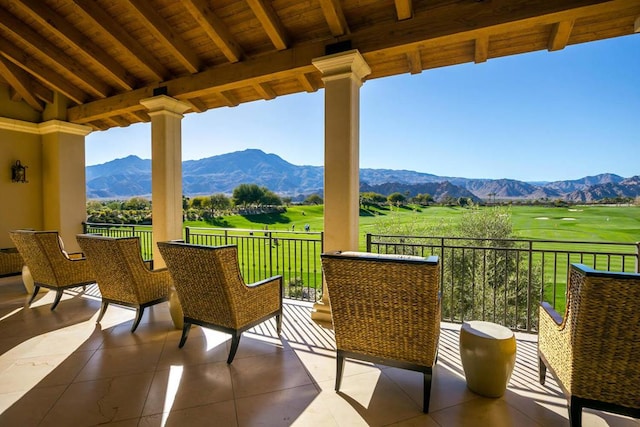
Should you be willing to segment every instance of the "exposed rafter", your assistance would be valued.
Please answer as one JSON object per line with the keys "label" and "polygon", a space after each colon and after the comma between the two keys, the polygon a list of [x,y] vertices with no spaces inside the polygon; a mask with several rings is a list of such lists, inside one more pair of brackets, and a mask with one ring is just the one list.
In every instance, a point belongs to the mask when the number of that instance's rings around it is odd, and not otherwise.
{"label": "exposed rafter", "polygon": [[331,31],[332,35],[338,37],[349,33],[349,28],[341,6],[339,0],[319,0],[323,13]]}
{"label": "exposed rafter", "polygon": [[73,101],[79,104],[83,103],[86,98],[86,94],[80,89],[65,78],[51,69],[44,66],[34,58],[26,54],[12,43],[0,37],[0,54],[45,84],[57,91],[63,94]]}
{"label": "exposed rafter", "polygon": [[30,88],[31,84],[29,79],[27,73],[0,55],[0,76],[2,76],[23,100],[32,108],[37,111],[43,111],[44,108],[42,104],[31,91]]}
{"label": "exposed rafter", "polygon": [[317,85],[312,81],[309,74],[305,73],[302,73],[297,76],[298,80],[306,92],[311,93],[316,92],[318,89]]}
{"label": "exposed rafter", "polygon": [[235,107],[239,105],[239,102],[237,98],[229,91],[222,91],[218,93],[218,97],[222,98],[225,104],[230,107]]}
{"label": "exposed rafter", "polygon": [[105,73],[109,75],[113,82],[122,89],[129,90],[135,86],[135,79],[115,60],[106,54],[104,50],[88,41],[88,38],[62,17],[50,9],[40,0],[20,0],[17,4],[21,9],[29,14],[34,20],[73,47],[83,55],[83,59],[102,69]]}
{"label": "exposed rafter", "polygon": [[423,69],[421,57],[419,50],[412,50],[406,53],[409,70],[411,74],[416,74],[421,73]]}
{"label": "exposed rafter", "polygon": [[226,26],[208,6],[203,0],[183,0],[183,4],[193,17],[223,53],[230,62],[237,62],[243,57],[243,50],[233,37]]}
{"label": "exposed rafter", "polygon": [[271,86],[267,83],[254,83],[252,86],[261,98],[265,99],[266,100],[270,100],[276,98],[277,94],[276,93]]}
{"label": "exposed rafter", "polygon": [[147,70],[159,80],[163,80],[169,76],[168,70],[153,56],[151,52],[143,47],[126,31],[93,0],[73,0],[86,19],[90,19],[93,25],[102,29],[102,31],[112,44],[119,46],[126,54],[128,59],[136,62]]}
{"label": "exposed rafter", "polygon": [[[0,8],[0,28],[8,32],[25,44],[53,63],[63,72],[69,75],[74,75],[86,86],[86,90],[99,97],[106,97],[110,92],[109,87],[86,70],[86,67],[76,61],[55,45],[30,28],[21,24],[19,20],[4,10]],[[32,69],[30,65],[37,62],[16,45],[11,48],[2,50],[6,56],[10,56],[12,61],[30,73],[37,76],[46,83],[55,73],[43,71],[47,69],[40,65]],[[14,54],[8,54],[11,50]]]}
{"label": "exposed rafter", "polygon": [[489,37],[486,35],[481,35],[475,39],[474,62],[479,63],[486,62],[488,58],[489,44]]}
{"label": "exposed rafter", "polygon": [[181,63],[190,73],[196,73],[201,67],[201,63],[198,57],[193,51],[182,39],[153,8],[151,4],[145,0],[129,0],[129,3],[133,6],[140,16],[147,27],[154,35]]}
{"label": "exposed rafter", "polygon": [[285,29],[283,27],[277,15],[273,9],[270,3],[265,2],[265,0],[246,0],[251,9],[261,24],[276,49],[281,50],[287,49],[289,44]]}
{"label": "exposed rafter", "polygon": [[399,21],[407,19],[412,18],[413,14],[412,0],[395,0],[395,5],[397,18]]}
{"label": "exposed rafter", "polygon": [[568,21],[563,21],[553,24],[551,34],[549,39],[548,50],[551,51],[560,50],[565,48],[567,44],[573,28],[574,22],[573,20],[566,20]]}

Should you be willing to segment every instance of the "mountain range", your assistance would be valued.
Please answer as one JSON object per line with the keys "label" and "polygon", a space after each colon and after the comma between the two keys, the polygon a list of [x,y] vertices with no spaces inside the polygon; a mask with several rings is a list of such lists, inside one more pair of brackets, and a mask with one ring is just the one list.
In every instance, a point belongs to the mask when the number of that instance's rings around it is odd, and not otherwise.
{"label": "mountain range", "polygon": [[[386,195],[397,192],[414,196],[418,194],[431,194],[437,201],[447,197],[468,197],[474,200],[559,199],[575,202],[591,202],[606,198],[627,197],[640,197],[640,176],[625,178],[614,174],[606,173],[574,180],[532,183],[508,179],[479,179],[441,176],[407,170],[373,169],[360,169],[361,192],[370,191]],[[240,151],[197,160],[183,161],[183,191],[185,196],[206,195],[218,193],[231,194],[234,188],[243,183],[252,183],[266,187],[277,194],[299,200],[313,193],[323,194],[323,166],[300,166],[291,164],[274,154],[268,154],[256,149]],[[91,199],[118,199],[151,195],[151,160],[129,156],[102,164],[86,167],[87,197]]]}

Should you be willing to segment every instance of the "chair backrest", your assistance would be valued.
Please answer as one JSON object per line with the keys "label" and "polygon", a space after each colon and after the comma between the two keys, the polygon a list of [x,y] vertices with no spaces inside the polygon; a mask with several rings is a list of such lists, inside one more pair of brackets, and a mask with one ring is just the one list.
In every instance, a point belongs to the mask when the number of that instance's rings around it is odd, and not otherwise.
{"label": "chair backrest", "polygon": [[142,258],[139,237],[121,237],[117,238],[86,234],[76,236],[79,245],[89,261],[96,276],[98,286],[103,298],[124,302],[137,303],[141,300],[139,284],[143,282],[140,276],[147,270]]}
{"label": "chair backrest", "polygon": [[69,283],[68,278],[75,276],[73,269],[82,268],[79,264],[72,262],[68,259],[60,245],[61,241],[57,231],[14,230],[9,232],[11,238],[22,257],[25,263],[29,268],[31,274],[35,282],[55,286],[62,286]]}
{"label": "chair backrest", "polygon": [[333,252],[321,254],[322,265],[330,302],[336,342],[338,349],[404,361],[425,366],[433,366],[440,332],[439,265],[437,257],[424,258],[420,257],[353,252]]}
{"label": "chair backrest", "polygon": [[173,278],[175,287],[183,309],[184,316],[227,327],[234,328],[237,323],[238,306],[243,303],[248,290],[243,281],[239,267],[237,255],[237,246],[233,245],[213,247],[195,245],[179,242],[158,242],[158,246],[162,256]]}
{"label": "chair backrest", "polygon": [[565,326],[570,328],[571,334],[573,361],[572,365],[573,373],[572,391],[582,397],[614,402],[633,407],[640,407],[640,335],[640,274],[600,271],[581,264],[572,264],[570,271],[566,313],[563,320]]}

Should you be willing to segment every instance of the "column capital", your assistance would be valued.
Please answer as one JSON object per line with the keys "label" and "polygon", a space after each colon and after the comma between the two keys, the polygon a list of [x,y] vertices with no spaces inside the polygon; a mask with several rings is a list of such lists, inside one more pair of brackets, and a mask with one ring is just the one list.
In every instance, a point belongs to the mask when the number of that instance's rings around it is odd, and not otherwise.
{"label": "column capital", "polygon": [[159,95],[153,97],[140,100],[141,104],[148,109],[148,113],[151,115],[159,113],[172,113],[180,116],[186,111],[190,109],[191,105],[166,95]]}
{"label": "column capital", "polygon": [[363,78],[371,73],[371,69],[363,57],[357,49],[346,51],[313,59],[312,63],[323,75],[322,80],[325,82],[331,80],[339,79],[347,77],[356,77],[360,83]]}
{"label": "column capital", "polygon": [[38,124],[38,129],[40,134],[43,135],[54,133],[59,133],[82,136],[86,136],[92,132],[92,128],[88,126],[68,122],[59,120],[50,120]]}

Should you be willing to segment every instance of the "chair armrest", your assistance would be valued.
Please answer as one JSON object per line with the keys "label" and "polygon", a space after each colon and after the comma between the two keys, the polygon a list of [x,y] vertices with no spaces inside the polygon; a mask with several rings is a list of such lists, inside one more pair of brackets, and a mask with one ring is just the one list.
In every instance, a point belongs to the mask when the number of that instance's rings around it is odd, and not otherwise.
{"label": "chair armrest", "polygon": [[74,252],[72,253],[68,253],[66,254],[69,259],[74,260],[80,259],[84,259],[85,257],[83,252]]}
{"label": "chair armrest", "polygon": [[541,305],[542,311],[546,312],[546,313],[558,326],[562,324],[563,320],[563,316],[558,313],[550,304],[546,302],[542,302]]}
{"label": "chair armrest", "polygon": [[281,275],[277,275],[277,276],[270,277],[260,281],[250,284],[246,285],[247,287],[252,288],[256,288],[267,285],[268,284],[275,281],[279,281],[283,280]]}

